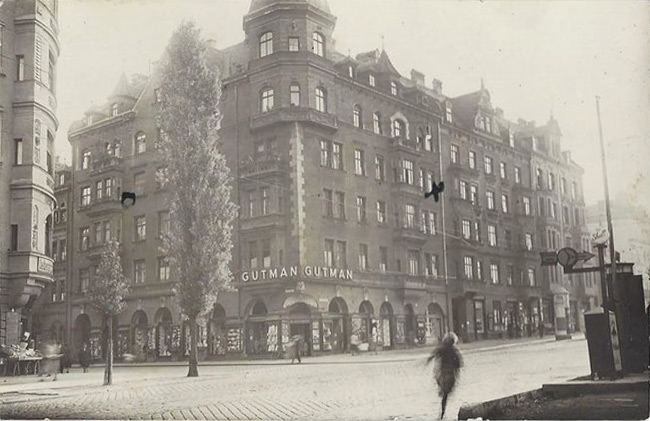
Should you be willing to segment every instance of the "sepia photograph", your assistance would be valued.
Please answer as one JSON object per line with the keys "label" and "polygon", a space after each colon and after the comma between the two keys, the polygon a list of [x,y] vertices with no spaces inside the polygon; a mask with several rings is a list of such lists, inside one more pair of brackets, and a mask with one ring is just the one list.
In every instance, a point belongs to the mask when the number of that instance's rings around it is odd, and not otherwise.
{"label": "sepia photograph", "polygon": [[457,420],[650,420],[650,1],[641,0],[0,0],[0,420],[354,420],[358,421]]}

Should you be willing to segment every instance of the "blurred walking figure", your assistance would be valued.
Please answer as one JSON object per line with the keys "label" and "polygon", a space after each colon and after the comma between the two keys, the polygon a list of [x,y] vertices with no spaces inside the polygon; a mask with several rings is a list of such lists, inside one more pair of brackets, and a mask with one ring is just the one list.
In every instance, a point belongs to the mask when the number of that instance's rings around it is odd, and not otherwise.
{"label": "blurred walking figure", "polygon": [[[43,350],[43,358],[41,362],[39,377],[44,374],[48,376],[53,376],[53,381],[57,381],[57,375],[60,369],[61,359],[64,356],[61,352],[61,345],[54,343],[44,345]],[[41,379],[42,382],[45,379]]]}
{"label": "blurred walking figure", "polygon": [[440,345],[435,348],[427,360],[427,364],[435,359],[434,375],[439,388],[439,394],[442,398],[442,407],[440,419],[443,419],[445,413],[448,397],[453,391],[463,363],[460,351],[457,347],[458,339],[457,335],[452,332],[448,332],[444,337]]}
{"label": "blurred walking figure", "polygon": [[297,359],[299,364],[301,361],[300,353],[304,343],[304,339],[302,335],[293,335],[291,339],[287,353],[287,359],[290,355],[291,359],[291,363],[293,364],[295,359]]}
{"label": "blurred walking figure", "polygon": [[90,351],[89,347],[87,343],[84,343],[79,351],[79,361],[84,373],[86,373],[90,364]]}

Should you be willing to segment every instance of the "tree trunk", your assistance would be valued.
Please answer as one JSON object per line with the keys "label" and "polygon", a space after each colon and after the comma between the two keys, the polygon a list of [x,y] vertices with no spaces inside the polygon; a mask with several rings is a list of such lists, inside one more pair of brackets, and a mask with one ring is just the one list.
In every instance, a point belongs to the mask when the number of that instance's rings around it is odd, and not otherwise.
{"label": "tree trunk", "polygon": [[197,330],[196,317],[190,317],[189,323],[190,325],[190,332],[191,342],[190,347],[189,366],[188,377],[198,377],[198,363],[197,334]]}
{"label": "tree trunk", "polygon": [[103,385],[112,385],[113,365],[113,318],[111,314],[108,318],[108,334],[107,343],[106,362],[104,376],[104,381]]}

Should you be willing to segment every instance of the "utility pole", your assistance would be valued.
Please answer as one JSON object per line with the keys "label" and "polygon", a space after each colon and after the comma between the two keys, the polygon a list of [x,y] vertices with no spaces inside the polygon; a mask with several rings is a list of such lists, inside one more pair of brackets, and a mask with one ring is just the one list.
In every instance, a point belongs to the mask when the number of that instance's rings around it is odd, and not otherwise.
{"label": "utility pole", "polygon": [[[442,238],[443,242],[443,261],[445,281],[446,311],[447,310],[446,324],[447,332],[452,332],[452,304],[449,291],[449,279],[448,266],[447,245],[446,230],[445,207],[445,197],[444,193],[441,197]],[[437,140],[438,148],[439,168],[439,172],[440,182],[443,178],[442,150],[441,127],[439,120],[437,123]]]}
{"label": "utility pole", "polygon": [[[608,181],[606,161],[600,112],[600,97],[596,95],[596,106],[598,121],[601,154],[603,177],[607,224],[609,236],[609,247],[611,267],[611,273],[612,285],[615,285],[616,281],[616,260],[614,242],[614,234],[611,216],[609,192],[608,185]],[[608,310],[606,304],[609,300],[605,297],[603,297],[603,307],[606,313]],[[602,279],[603,282],[606,282],[606,279]]]}

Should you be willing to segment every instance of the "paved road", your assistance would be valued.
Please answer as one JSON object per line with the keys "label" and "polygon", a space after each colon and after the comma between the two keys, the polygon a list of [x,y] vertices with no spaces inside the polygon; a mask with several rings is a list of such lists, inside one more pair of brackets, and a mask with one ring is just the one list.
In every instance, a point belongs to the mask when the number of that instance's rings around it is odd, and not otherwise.
{"label": "paved road", "polygon": [[[76,372],[60,376],[60,381],[0,386],[0,419],[22,418],[123,419],[218,419],[222,420],[295,419],[368,419],[383,420],[432,418],[439,413],[439,399],[436,394],[431,367],[424,364],[425,352],[403,354],[389,354],[377,356],[356,356],[342,355],[324,358],[305,359],[302,365],[292,365],[281,362],[257,365],[202,366],[199,378],[187,378],[185,366],[117,367],[112,387],[101,387],[102,370],[98,367],[86,374]],[[465,350],[465,367],[457,390],[450,401],[449,418],[453,419],[462,404],[492,399],[540,387],[542,383],[567,380],[589,372],[586,340],[572,340],[484,350]]]}

